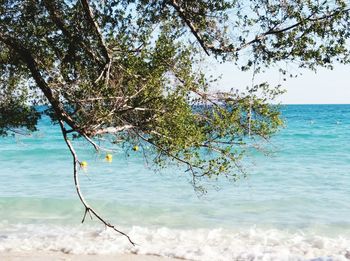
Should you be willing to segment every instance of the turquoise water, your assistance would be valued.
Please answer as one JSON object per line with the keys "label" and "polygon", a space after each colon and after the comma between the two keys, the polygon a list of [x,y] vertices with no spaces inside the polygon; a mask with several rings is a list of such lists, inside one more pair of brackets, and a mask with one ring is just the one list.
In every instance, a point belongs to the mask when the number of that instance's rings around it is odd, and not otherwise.
{"label": "turquoise water", "polygon": [[[80,160],[88,161],[88,170],[80,172],[82,189],[86,197],[108,220],[124,229],[140,241],[148,242],[132,252],[156,254],[201,260],[275,260],[312,260],[317,257],[321,260],[345,260],[350,246],[350,105],[290,105],[281,108],[287,125],[265,145],[269,150],[269,155],[253,152],[245,160],[245,167],[248,177],[235,183],[223,180],[215,183],[220,189],[210,187],[207,195],[199,197],[191,186],[189,177],[174,165],[158,173],[145,163],[141,152],[129,152],[129,158],[121,148],[115,147],[112,163],[105,162],[105,153],[96,154],[89,145],[81,141],[75,141]],[[0,139],[0,251],[12,251],[26,239],[24,250],[39,249],[56,251],[69,248],[72,253],[82,251],[96,253],[132,251],[130,246],[120,237],[106,230],[95,221],[88,220],[85,225],[79,225],[83,211],[74,189],[72,174],[72,160],[57,126],[52,126],[48,118],[40,122],[40,131],[29,137],[19,136]],[[103,247],[97,249],[87,243],[74,246],[62,245],[62,237],[68,242],[75,242],[80,233],[87,233],[82,238],[99,237]],[[198,243],[207,244],[202,253],[197,251]],[[172,247],[175,239],[177,248]],[[46,244],[40,244],[44,237]]]}

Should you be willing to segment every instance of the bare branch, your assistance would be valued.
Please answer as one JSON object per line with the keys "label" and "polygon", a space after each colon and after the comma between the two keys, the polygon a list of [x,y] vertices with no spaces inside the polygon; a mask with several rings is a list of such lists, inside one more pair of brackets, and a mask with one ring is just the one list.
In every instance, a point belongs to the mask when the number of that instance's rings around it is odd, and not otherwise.
{"label": "bare branch", "polygon": [[81,135],[94,147],[95,151],[104,151],[111,152],[115,151],[114,149],[106,148],[99,145],[95,142],[87,135],[84,133]]}
{"label": "bare branch", "polygon": [[134,128],[134,126],[132,125],[123,125],[125,126],[115,127],[109,127],[102,129],[100,129],[94,132],[93,135],[109,134],[114,134],[127,130]]}
{"label": "bare branch", "polygon": [[113,229],[113,230],[126,237],[130,243],[134,246],[135,246],[135,244],[127,234],[123,232],[116,228],[116,227],[105,220],[87,203],[81,192],[80,187],[78,171],[78,165],[79,163],[77,155],[71,142],[67,137],[67,132],[64,126],[63,120],[59,120],[59,122],[62,134],[65,141],[72,155],[73,161],[73,172],[75,187],[80,200],[84,206],[85,208],[84,216],[83,217],[82,222],[84,222],[87,213],[92,214],[106,226]]}
{"label": "bare branch", "polygon": [[129,100],[130,100],[138,96],[147,86],[148,85],[145,85],[143,86],[131,96],[126,99]]}
{"label": "bare branch", "polygon": [[90,143],[91,143],[95,150],[98,151],[102,148],[94,142],[94,141],[85,134],[82,134],[83,137]]}
{"label": "bare branch", "polygon": [[80,100],[77,101],[81,103],[86,102],[93,101],[108,100],[122,100],[125,98],[121,96],[115,96],[113,97],[98,97],[88,98]]}
{"label": "bare branch", "polygon": [[95,81],[94,83],[98,83],[103,77],[107,70],[107,63],[103,68],[99,76]]}

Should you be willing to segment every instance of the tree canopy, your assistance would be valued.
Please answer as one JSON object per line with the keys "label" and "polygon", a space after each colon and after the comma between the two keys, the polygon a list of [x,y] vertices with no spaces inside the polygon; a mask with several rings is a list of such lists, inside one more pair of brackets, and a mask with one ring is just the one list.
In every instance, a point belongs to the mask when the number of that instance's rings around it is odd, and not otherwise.
{"label": "tree canopy", "polygon": [[[281,90],[264,83],[255,85],[242,92],[235,90],[223,92],[212,92],[211,85],[216,81],[200,65],[205,56],[211,56],[221,63],[229,61],[243,70],[253,70],[255,74],[268,67],[290,62],[300,67],[314,69],[320,66],[331,68],[334,63],[349,63],[348,39],[350,31],[349,2],[342,0],[323,1],[309,0],[97,0],[64,0],[60,1],[42,0],[0,0],[0,135],[6,135],[20,127],[34,132],[41,115],[49,115],[53,122],[60,125],[66,142],[72,153],[76,183],[79,161],[68,135],[73,135],[87,139],[96,149],[100,149],[94,138],[103,136],[127,146],[147,144],[151,147],[144,152],[154,156],[154,162],[159,165],[172,161],[185,165],[194,182],[202,178],[225,175],[234,179],[239,178],[240,160],[250,140],[269,138],[282,124],[278,108],[270,103]],[[76,184],[87,213],[92,213],[99,217],[83,199]],[[38,112],[35,105],[46,105],[46,110]]]}

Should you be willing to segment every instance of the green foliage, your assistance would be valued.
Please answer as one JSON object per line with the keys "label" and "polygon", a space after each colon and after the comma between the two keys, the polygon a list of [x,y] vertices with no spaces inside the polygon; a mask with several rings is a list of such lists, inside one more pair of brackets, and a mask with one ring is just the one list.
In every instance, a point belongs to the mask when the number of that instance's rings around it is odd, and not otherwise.
{"label": "green foliage", "polygon": [[244,70],[252,69],[256,74],[263,68],[285,62],[293,62],[299,66],[313,69],[318,66],[331,67],[334,62],[349,63],[349,53],[347,42],[349,35],[349,7],[345,1],[279,1],[251,0],[247,1],[207,0],[194,1],[174,0],[107,0],[103,1],[73,0],[58,1],[40,0],[0,0],[0,95],[0,134],[4,135],[15,128],[26,128],[33,132],[40,116],[31,105],[47,105],[50,109],[44,112],[55,122],[61,121],[77,135],[92,138],[103,135],[113,135],[115,140],[121,140],[130,145],[148,143],[155,154],[155,162],[161,166],[169,160],[185,164],[192,175],[194,181],[202,177],[215,177],[225,175],[234,179],[239,177],[239,162],[246,150],[256,141],[269,138],[282,124],[277,106],[271,105],[271,101],[282,92],[277,88],[270,88],[267,83],[259,84],[243,92],[212,92],[210,88],[213,81],[205,72],[198,69],[203,54],[213,55],[219,62],[232,61]]}

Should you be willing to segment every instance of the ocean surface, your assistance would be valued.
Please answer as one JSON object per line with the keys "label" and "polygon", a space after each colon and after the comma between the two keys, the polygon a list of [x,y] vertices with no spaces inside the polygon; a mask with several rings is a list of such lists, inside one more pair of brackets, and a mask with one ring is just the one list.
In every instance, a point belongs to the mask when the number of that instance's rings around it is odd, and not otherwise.
{"label": "ocean surface", "polygon": [[286,124],[265,146],[270,154],[252,152],[244,160],[247,177],[234,183],[226,180],[213,181],[206,195],[200,197],[193,189],[188,174],[174,165],[156,173],[143,159],[142,152],[129,151],[127,157],[123,149],[114,146],[113,163],[106,162],[104,153],[96,154],[90,146],[82,141],[75,141],[80,160],[88,161],[88,167],[80,172],[81,186],[86,198],[106,219],[131,236],[138,246],[132,247],[125,238],[101,225],[98,221],[87,218],[84,224],[80,224],[84,210],[76,194],[72,174],[72,160],[58,127],[52,125],[49,119],[41,119],[39,131],[29,136],[20,136],[0,138],[0,251],[61,251],[65,253],[125,253],[150,254],[198,260],[350,260],[350,105],[289,105],[282,107],[282,114]]}

